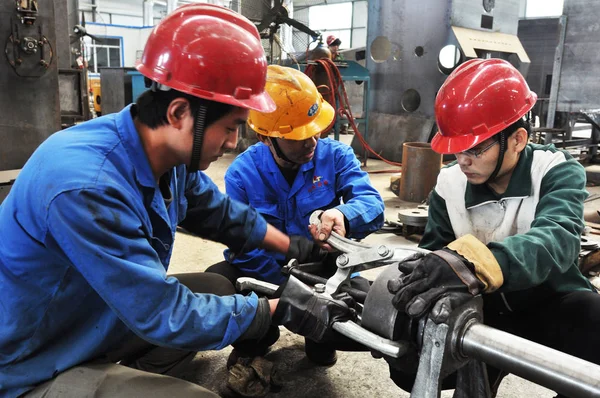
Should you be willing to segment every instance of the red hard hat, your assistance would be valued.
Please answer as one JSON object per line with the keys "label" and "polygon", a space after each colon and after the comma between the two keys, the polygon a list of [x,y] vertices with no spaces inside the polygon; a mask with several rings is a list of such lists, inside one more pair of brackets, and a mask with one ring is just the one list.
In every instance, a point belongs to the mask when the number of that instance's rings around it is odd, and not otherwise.
{"label": "red hard hat", "polygon": [[337,37],[333,35],[329,35],[326,40],[327,45],[330,46],[336,41],[338,41],[337,45],[339,45],[341,44],[341,40],[337,38]]}
{"label": "red hard hat", "polygon": [[266,112],[275,111],[275,104],[264,90],[266,81],[267,63],[257,28],[251,21],[227,8],[205,3],[195,3],[179,7],[154,27],[145,46],[141,61],[137,68],[143,75],[158,83],[191,95],[210,100]]}
{"label": "red hard hat", "polygon": [[473,59],[462,64],[450,74],[438,92],[435,102],[435,116],[439,131],[434,137],[431,144],[434,151],[445,154],[462,152],[471,148],[500,132],[525,115],[534,105],[538,96],[531,91],[522,75],[509,62],[499,59]]}

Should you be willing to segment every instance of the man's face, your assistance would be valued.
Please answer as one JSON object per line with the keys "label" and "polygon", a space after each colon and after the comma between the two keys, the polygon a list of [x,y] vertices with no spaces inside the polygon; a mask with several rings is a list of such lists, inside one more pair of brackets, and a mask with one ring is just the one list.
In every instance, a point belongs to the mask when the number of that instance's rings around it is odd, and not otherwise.
{"label": "man's face", "polygon": [[[314,156],[315,151],[319,138],[319,134],[310,138],[303,140],[289,140],[276,138],[278,144],[284,155],[292,162],[296,164],[303,164],[311,161]],[[271,145],[271,151],[277,160],[278,159],[277,155]]]}
{"label": "man's face", "polygon": [[206,170],[210,164],[223,155],[225,151],[235,149],[237,144],[238,132],[240,125],[245,124],[249,113],[248,109],[236,108],[220,119],[213,123],[205,130],[201,153],[201,157],[198,168],[201,170]]}
{"label": "man's face", "polygon": [[339,50],[339,45],[331,45],[333,46],[329,46],[330,51],[333,52],[337,53]]}
{"label": "man's face", "polygon": [[492,174],[496,167],[500,149],[500,146],[494,138],[490,138],[466,152],[462,152],[455,154],[458,164],[465,175],[469,183],[476,185],[485,183]]}

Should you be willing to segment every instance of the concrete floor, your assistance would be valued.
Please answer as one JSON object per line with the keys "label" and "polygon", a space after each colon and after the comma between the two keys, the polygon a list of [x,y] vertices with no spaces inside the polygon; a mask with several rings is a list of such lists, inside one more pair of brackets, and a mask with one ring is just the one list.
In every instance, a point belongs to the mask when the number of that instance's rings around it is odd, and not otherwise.
{"label": "concrete floor", "polygon": [[[337,365],[327,368],[313,366],[306,358],[303,349],[303,339],[281,328],[282,336],[266,357],[277,364],[279,373],[283,380],[283,387],[280,392],[267,395],[272,398],[278,397],[297,398],[310,396],[355,398],[374,397],[410,397],[409,393],[402,391],[390,379],[387,365],[383,359],[375,359],[367,352],[339,352]],[[209,266],[222,260],[223,245],[178,232],[169,273],[194,272],[203,271]],[[220,351],[204,352],[198,354],[184,378],[204,386],[225,397],[232,396],[225,386],[227,374],[225,363],[232,348],[227,348]],[[533,397],[546,398],[555,397],[554,392],[512,375],[504,379],[497,397],[504,398]],[[415,203],[402,202],[389,189],[390,174],[370,174],[372,184],[379,190],[385,202],[386,208],[386,220],[397,220],[397,209],[408,207],[415,207]],[[236,156],[232,154],[228,154],[212,165],[206,172],[223,191],[224,189],[223,177],[226,169]],[[372,243],[384,242],[389,245],[416,244],[393,234],[373,234],[365,240]],[[383,162],[369,159],[366,171],[394,169]],[[441,397],[452,397],[452,391],[444,391]],[[352,136],[342,136],[343,142],[348,142]]]}

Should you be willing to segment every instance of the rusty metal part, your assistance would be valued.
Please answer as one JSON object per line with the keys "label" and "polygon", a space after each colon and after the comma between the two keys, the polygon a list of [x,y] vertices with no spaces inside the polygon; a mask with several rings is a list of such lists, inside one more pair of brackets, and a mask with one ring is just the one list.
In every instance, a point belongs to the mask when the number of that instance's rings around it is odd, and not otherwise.
{"label": "rusty metal part", "polygon": [[399,199],[410,202],[422,202],[426,199],[436,183],[438,175],[442,165],[442,155],[433,151],[430,144],[418,142],[407,142],[403,143],[402,166],[403,171],[400,186],[400,190]]}

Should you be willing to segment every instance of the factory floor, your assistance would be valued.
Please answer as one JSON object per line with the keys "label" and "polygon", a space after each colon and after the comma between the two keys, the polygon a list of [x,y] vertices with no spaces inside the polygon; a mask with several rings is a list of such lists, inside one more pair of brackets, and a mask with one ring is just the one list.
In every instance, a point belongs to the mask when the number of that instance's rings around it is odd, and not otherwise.
{"label": "factory floor", "polygon": [[[266,358],[276,363],[280,377],[283,381],[283,387],[278,393],[272,392],[267,396],[272,398],[320,397],[360,398],[369,397],[408,397],[411,395],[398,388],[389,378],[388,368],[384,360],[373,358],[369,352],[338,352],[338,363],[329,368],[312,365],[306,358],[303,349],[303,339],[281,328],[281,337]],[[178,232],[169,273],[195,272],[202,271],[212,264],[223,260],[223,245]],[[195,382],[225,397],[232,396],[225,386],[227,375],[225,364],[231,348],[218,351],[199,353],[184,376],[187,380]],[[498,393],[499,398],[533,397],[544,398],[555,397],[554,392],[510,374],[503,382]],[[390,174],[370,174],[371,181],[381,194],[386,204],[386,219],[396,221],[399,208],[416,207],[414,203],[402,202],[389,188]],[[227,154],[211,166],[206,172],[223,191],[224,189],[223,175],[234,158],[235,154]],[[371,243],[384,243],[390,245],[417,244],[397,235],[389,234],[373,234],[365,240]],[[386,170],[394,168],[380,161],[369,159],[365,171]],[[452,397],[452,391],[444,391],[441,397]],[[342,141],[349,142],[352,136],[342,136]]]}

